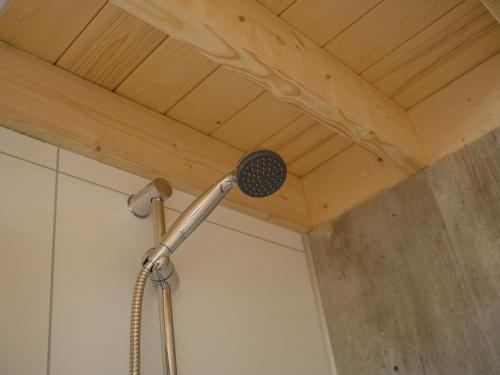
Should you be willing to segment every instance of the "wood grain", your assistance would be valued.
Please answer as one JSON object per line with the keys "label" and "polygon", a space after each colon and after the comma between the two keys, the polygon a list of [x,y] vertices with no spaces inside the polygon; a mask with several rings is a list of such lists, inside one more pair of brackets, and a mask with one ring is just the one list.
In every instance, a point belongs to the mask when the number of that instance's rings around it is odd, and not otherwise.
{"label": "wood grain", "polygon": [[500,25],[496,23],[486,27],[467,42],[460,46],[448,55],[442,57],[439,63],[433,65],[406,84],[393,98],[399,103],[406,108],[410,108],[455,80],[462,75],[488,59],[500,51]]}
{"label": "wood grain", "polygon": [[279,149],[280,155],[282,155],[287,163],[288,165],[292,164],[301,157],[307,154],[331,138],[336,134],[331,128],[323,124],[317,123],[298,137],[292,140]]}
{"label": "wood grain", "polygon": [[210,134],[233,116],[264,91],[262,88],[238,74],[223,67],[219,67],[188,94],[168,111],[168,116],[178,120],[206,134]]}
{"label": "wood grain", "polygon": [[[255,2],[239,0],[223,0],[216,2],[201,0],[186,2],[179,0],[113,0],[114,3],[175,38],[194,46],[202,53],[214,61],[238,71],[265,87],[280,99],[292,103],[333,128],[337,132],[345,135],[385,159],[393,162],[404,170],[415,171],[425,166],[427,162],[419,141],[414,133],[406,112],[335,59],[329,56],[310,40],[298,33],[285,22]],[[453,1],[447,0],[438,4]]]}
{"label": "wood grain", "polygon": [[316,43],[322,46],[334,38],[381,2],[381,0],[352,0],[348,1],[340,0],[298,0],[284,11],[281,17]]}
{"label": "wood grain", "polygon": [[452,55],[455,50],[466,44],[485,28],[489,26],[495,22],[481,3],[476,0],[466,0],[441,18],[390,53],[363,73],[364,77],[390,96],[394,96],[405,88],[405,84],[414,79],[427,70],[431,70],[433,65]]}
{"label": "wood grain", "polygon": [[88,26],[71,45],[58,61],[57,65],[71,72],[109,89],[113,90],[163,41],[167,36],[117,7],[108,3]]}
{"label": "wood grain", "polygon": [[280,14],[282,12],[288,7],[292,5],[296,0],[257,0],[257,1],[276,14]]}
{"label": "wood grain", "polygon": [[426,146],[433,160],[437,160],[461,148],[500,126],[500,74],[500,54],[497,54],[479,66],[411,109],[409,113],[414,120],[417,130],[426,141]]}
{"label": "wood grain", "polygon": [[264,94],[258,97],[233,117],[223,124],[211,134],[215,138],[242,150],[249,150],[260,145],[269,137],[285,127],[292,121],[298,117],[301,113],[299,109],[276,98],[266,91]]}
{"label": "wood grain", "polygon": [[482,2],[485,6],[495,18],[500,24],[500,1],[498,0],[481,0]]}
{"label": "wood grain", "polygon": [[49,62],[55,62],[69,46],[72,42],[105,4],[106,0],[88,0],[84,1],[76,0],[9,0],[0,13],[0,40],[32,54]]}
{"label": "wood grain", "polygon": [[169,38],[164,42],[138,67],[128,77],[116,90],[120,94],[158,112],[165,113],[192,89],[202,81],[217,68],[217,64],[201,55],[188,45]]}
{"label": "wood grain", "polygon": [[409,0],[386,0],[379,5],[326,45],[325,49],[338,58],[356,72],[361,73],[368,68],[431,24],[459,4],[462,0],[421,0],[417,1]]}
{"label": "wood grain", "polygon": [[312,128],[317,122],[312,118],[306,115],[302,115],[291,122],[285,127],[277,132],[267,139],[261,144],[261,147],[268,148],[276,150],[280,150],[287,144],[303,134],[308,130]]}
{"label": "wood grain", "polygon": [[369,202],[312,232],[308,237],[331,340],[338,374],[347,375],[383,375],[391,373],[422,375],[436,374],[495,375],[500,365],[499,327],[500,323],[500,254],[498,250],[500,242],[500,131],[497,131]]}
{"label": "wood grain", "polygon": [[376,156],[358,145],[353,145],[328,161],[303,178],[304,190],[311,217],[311,225],[315,227],[343,214],[387,189],[391,188],[409,176],[389,163],[382,161]]}
{"label": "wood grain", "polygon": [[288,166],[290,172],[299,177],[303,177],[314,170],[322,164],[335,157],[353,144],[352,141],[341,135],[335,135],[300,157]]}
{"label": "wood grain", "polygon": [[[109,91],[73,75],[59,68],[35,58],[0,42],[0,122],[5,126],[89,157],[148,178],[164,176],[175,186],[187,191],[198,192],[205,189],[229,171],[233,170],[237,160],[243,155],[240,151]],[[298,229],[308,227],[309,219],[303,196],[301,183],[295,176],[289,176],[285,185],[279,192],[265,199],[252,199],[236,191],[230,195],[229,202],[239,209],[270,220],[285,223]]]}

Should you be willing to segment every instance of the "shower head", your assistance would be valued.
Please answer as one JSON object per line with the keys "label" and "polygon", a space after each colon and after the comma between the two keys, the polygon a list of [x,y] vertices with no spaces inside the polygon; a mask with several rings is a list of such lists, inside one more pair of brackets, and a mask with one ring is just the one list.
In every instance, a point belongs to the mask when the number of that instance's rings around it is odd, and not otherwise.
{"label": "shower head", "polygon": [[186,239],[193,230],[197,228],[216,207],[236,184],[242,192],[249,196],[259,198],[268,196],[279,190],[286,180],[287,168],[281,156],[269,149],[258,149],[243,156],[238,163],[235,171],[224,177],[198,197],[181,215],[166,233],[160,244],[151,254],[146,261],[146,266],[151,270],[162,256],[169,255]]}
{"label": "shower head", "polygon": [[287,173],[287,168],[283,160],[280,155],[271,150],[265,149],[261,149],[249,153],[242,158],[238,164],[235,173],[236,179],[238,186],[243,193],[252,197],[264,197],[272,194],[278,190],[282,186],[285,181]]}

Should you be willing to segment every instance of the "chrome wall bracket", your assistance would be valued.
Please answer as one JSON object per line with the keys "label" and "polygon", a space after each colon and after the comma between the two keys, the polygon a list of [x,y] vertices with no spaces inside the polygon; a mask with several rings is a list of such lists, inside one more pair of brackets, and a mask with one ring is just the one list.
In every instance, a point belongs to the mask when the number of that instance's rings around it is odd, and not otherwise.
{"label": "chrome wall bracket", "polygon": [[163,178],[156,178],[138,192],[132,195],[128,199],[128,209],[133,215],[139,218],[145,218],[149,216],[153,209],[152,200],[155,198],[159,198],[166,201],[172,194],[172,189],[170,184]]}

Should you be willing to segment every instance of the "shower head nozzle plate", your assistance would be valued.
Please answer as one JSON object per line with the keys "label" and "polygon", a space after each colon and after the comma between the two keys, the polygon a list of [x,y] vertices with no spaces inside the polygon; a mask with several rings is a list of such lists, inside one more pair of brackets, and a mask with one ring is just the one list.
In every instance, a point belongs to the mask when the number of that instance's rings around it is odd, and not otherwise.
{"label": "shower head nozzle plate", "polygon": [[287,175],[287,167],[280,155],[271,150],[265,149],[261,149],[249,153],[241,159],[236,170],[236,179],[239,187],[242,192],[252,197],[264,197],[270,195],[279,190],[284,183]]}

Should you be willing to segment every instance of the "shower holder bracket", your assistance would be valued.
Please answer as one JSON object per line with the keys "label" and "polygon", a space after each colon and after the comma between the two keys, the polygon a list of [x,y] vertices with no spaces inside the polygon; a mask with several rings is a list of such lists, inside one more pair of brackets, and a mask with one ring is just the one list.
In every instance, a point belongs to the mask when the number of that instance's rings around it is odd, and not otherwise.
{"label": "shower holder bracket", "polygon": [[165,200],[172,195],[172,187],[164,178],[156,178],[135,194],[131,195],[128,199],[128,210],[135,216],[139,218],[146,218],[152,213],[152,205],[151,203],[154,198],[160,198]]}

